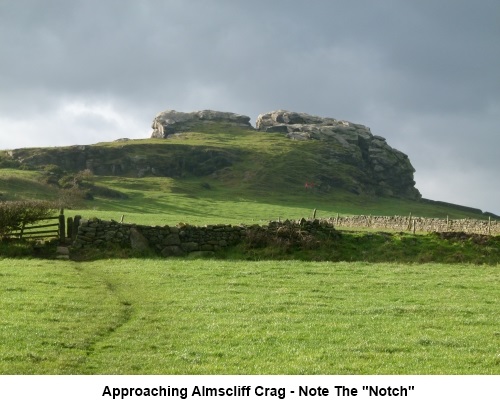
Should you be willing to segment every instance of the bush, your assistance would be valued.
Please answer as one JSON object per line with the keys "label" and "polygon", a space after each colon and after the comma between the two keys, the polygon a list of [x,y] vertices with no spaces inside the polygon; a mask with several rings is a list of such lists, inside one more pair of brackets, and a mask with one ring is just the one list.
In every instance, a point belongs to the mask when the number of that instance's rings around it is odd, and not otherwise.
{"label": "bush", "polygon": [[44,172],[51,175],[56,175],[60,176],[62,175],[64,171],[57,165],[53,164],[48,164],[43,167],[43,172]]}
{"label": "bush", "polygon": [[247,230],[245,240],[246,246],[251,249],[256,248],[260,248],[273,247],[278,249],[283,252],[288,253],[294,250],[307,249],[315,249],[319,247],[320,241],[317,235],[307,230],[303,229],[298,225],[286,221],[283,223],[271,223],[268,227],[264,228],[259,226],[252,226]]}
{"label": "bush", "polygon": [[23,228],[23,226],[37,222],[46,217],[53,215],[57,208],[52,202],[37,200],[26,200],[24,201],[0,201],[0,238],[4,238],[14,230]]}
{"label": "bush", "polygon": [[91,194],[88,190],[79,189],[78,187],[71,187],[73,188],[62,189],[58,190],[58,200],[59,206],[64,207],[71,209],[77,209],[83,207],[83,200],[92,200],[93,198]]}

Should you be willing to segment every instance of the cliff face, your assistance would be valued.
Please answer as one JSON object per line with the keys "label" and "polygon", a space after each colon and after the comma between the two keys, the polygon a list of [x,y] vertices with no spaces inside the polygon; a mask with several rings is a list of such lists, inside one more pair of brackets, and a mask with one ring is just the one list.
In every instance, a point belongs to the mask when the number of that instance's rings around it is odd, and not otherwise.
{"label": "cliff face", "polygon": [[48,148],[20,149],[9,151],[10,159],[25,168],[34,169],[43,169],[48,166],[54,165],[66,172],[76,172],[88,169],[96,175],[141,177],[150,176],[174,177],[195,176],[205,176],[232,165],[234,161],[238,159],[238,151],[227,151],[222,148],[212,147],[201,147],[186,145],[172,145],[144,144],[120,140],[117,144],[82,146],[74,146],[59,148]]}
{"label": "cliff face", "polygon": [[[323,143],[324,147],[319,149],[318,158],[325,165],[338,163],[352,165],[353,182],[348,186],[352,191],[361,193],[365,192],[389,196],[397,196],[415,199],[420,198],[420,193],[415,187],[413,176],[415,171],[407,155],[391,147],[383,137],[373,135],[368,127],[350,122],[282,110],[259,115],[256,124],[257,130],[262,131],[282,134],[293,140],[306,141],[314,141]],[[326,174],[320,175],[322,183],[333,187],[339,185],[339,178]]]}

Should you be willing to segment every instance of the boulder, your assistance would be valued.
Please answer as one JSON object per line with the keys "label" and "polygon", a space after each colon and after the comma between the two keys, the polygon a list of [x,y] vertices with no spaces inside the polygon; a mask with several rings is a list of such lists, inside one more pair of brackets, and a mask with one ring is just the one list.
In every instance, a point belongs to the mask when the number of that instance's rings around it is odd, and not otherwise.
{"label": "boulder", "polygon": [[265,131],[272,127],[285,125],[292,128],[296,125],[317,125],[321,126],[330,125],[341,125],[346,121],[340,121],[330,118],[324,118],[303,113],[292,112],[284,110],[275,111],[259,115],[256,122],[256,127],[258,130]]}
{"label": "boulder", "polygon": [[186,253],[178,246],[173,245],[171,246],[166,246],[161,252],[161,253],[164,257],[177,256],[182,256]]}
{"label": "boulder", "polygon": [[227,112],[222,112],[210,110],[206,110],[187,113],[183,112],[178,112],[174,110],[167,110],[160,113],[154,118],[152,126],[153,130],[151,138],[167,138],[176,133],[188,132],[212,124],[220,124],[228,126],[239,127],[253,129],[250,123],[250,117],[243,115]]}
{"label": "boulder", "polygon": [[131,228],[130,231],[130,242],[132,250],[136,251],[137,252],[146,252],[150,249],[148,241],[137,228]]}
{"label": "boulder", "polygon": [[370,129],[364,125],[356,124],[343,120],[339,120],[332,118],[328,118],[283,110],[278,110],[259,115],[256,122],[256,129],[261,131],[272,132],[276,132],[274,127],[280,127],[279,132],[285,132],[283,127],[287,127],[288,132],[303,132],[320,131],[324,127],[330,127],[337,132],[345,132],[350,130],[354,130],[366,132],[370,132]]}

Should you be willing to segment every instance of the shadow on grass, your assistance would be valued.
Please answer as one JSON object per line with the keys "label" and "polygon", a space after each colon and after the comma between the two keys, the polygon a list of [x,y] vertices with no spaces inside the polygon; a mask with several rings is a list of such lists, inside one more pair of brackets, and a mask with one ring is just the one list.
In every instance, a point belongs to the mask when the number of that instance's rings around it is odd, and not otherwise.
{"label": "shadow on grass", "polygon": [[470,235],[459,233],[434,233],[423,235],[416,235],[400,233],[342,231],[338,239],[323,241],[317,249],[288,249],[281,247],[271,246],[260,249],[250,249],[243,244],[234,248],[225,257],[243,260],[291,260],[314,261],[388,263],[431,263],[458,264],[462,263],[496,265],[500,264],[500,236]]}
{"label": "shadow on grass", "polygon": [[15,239],[0,240],[0,259],[5,258],[30,258],[53,259],[56,257],[56,248],[58,243],[56,240],[44,241],[31,241]]}

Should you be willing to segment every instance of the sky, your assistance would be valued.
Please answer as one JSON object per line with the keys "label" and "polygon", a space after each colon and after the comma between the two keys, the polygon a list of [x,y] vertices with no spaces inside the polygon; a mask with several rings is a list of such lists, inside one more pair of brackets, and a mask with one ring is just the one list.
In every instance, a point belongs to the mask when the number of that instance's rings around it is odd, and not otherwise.
{"label": "sky", "polygon": [[0,149],[90,144],[122,138],[148,138],[151,134],[151,124],[156,114],[167,109],[187,112],[208,109],[233,112],[250,116],[254,125],[258,114],[281,109],[346,120],[370,127],[373,134],[385,137],[390,145],[407,154],[416,170],[416,185],[424,197],[474,207],[500,215],[500,189],[497,178],[500,171],[500,3],[496,0],[246,0],[0,0]]}

